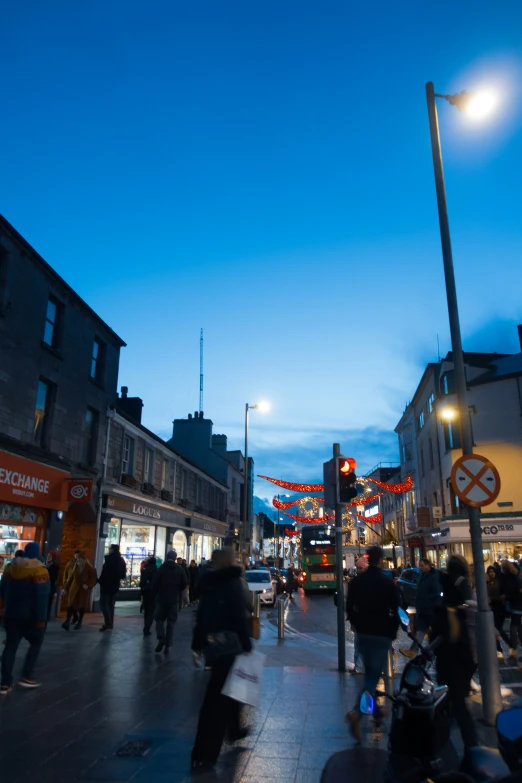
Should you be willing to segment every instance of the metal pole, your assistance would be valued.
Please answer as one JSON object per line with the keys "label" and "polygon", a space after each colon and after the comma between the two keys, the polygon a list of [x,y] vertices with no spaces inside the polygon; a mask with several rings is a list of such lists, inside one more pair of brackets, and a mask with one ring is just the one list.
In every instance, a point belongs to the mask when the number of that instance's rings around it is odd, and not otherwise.
{"label": "metal pole", "polygon": [[284,617],[285,601],[281,596],[278,601],[278,639],[284,639]]}
{"label": "metal pole", "polygon": [[[338,647],[338,669],[341,673],[346,671],[346,641],[344,587],[343,576],[342,551],[342,506],[337,502],[335,510],[335,542],[336,564],[337,598],[337,625]],[[340,445],[336,443],[333,446],[333,457],[340,457]],[[336,474],[336,481],[339,479]]]}
{"label": "metal pole", "polygon": [[[433,82],[428,82],[426,86],[427,101],[442,249],[453,358],[455,383],[460,421],[463,455],[473,454],[473,442],[468,411],[467,386],[460,328],[458,307],[444,179],[442,155],[434,88]],[[485,573],[482,552],[482,537],[480,525],[480,513],[478,508],[468,507],[471,544],[475,576],[477,599],[476,634],[479,678],[482,690],[483,716],[487,725],[494,725],[497,713],[502,709],[499,672],[497,660],[493,616],[489,608]]]}
{"label": "metal pole", "polygon": [[253,617],[260,620],[261,612],[260,593],[254,593],[253,600]]}
{"label": "metal pole", "polygon": [[245,461],[244,466],[244,482],[243,515],[243,524],[241,529],[240,548],[241,562],[244,567],[245,563],[245,545],[248,510],[248,490],[249,486],[248,455],[248,428],[249,404],[246,402],[245,409],[245,452],[244,457]]}

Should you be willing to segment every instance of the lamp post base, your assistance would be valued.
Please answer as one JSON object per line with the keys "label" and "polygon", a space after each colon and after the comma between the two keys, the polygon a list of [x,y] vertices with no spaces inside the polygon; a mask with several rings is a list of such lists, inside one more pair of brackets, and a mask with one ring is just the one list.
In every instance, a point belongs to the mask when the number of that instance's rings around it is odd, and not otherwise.
{"label": "lamp post base", "polygon": [[500,687],[500,678],[496,647],[496,630],[494,624],[493,613],[489,611],[476,611],[476,626],[478,669],[482,695],[483,718],[487,726],[494,726],[497,714],[502,710],[502,703]]}

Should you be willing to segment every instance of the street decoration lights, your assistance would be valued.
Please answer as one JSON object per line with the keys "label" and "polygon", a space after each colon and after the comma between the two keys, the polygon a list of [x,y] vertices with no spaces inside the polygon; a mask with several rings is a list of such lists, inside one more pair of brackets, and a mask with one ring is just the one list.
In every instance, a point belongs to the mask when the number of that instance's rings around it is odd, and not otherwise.
{"label": "street decoration lights", "polygon": [[[426,84],[426,92],[440,231],[451,339],[458,413],[463,455],[473,454],[473,437],[468,412],[467,388],[451,242],[436,99],[442,99],[466,113],[473,119],[484,117],[491,112],[496,103],[492,94],[462,92],[455,95],[436,94],[432,81]],[[468,506],[470,533],[476,584],[477,600],[476,629],[479,677],[483,696],[483,715],[487,725],[494,725],[496,715],[502,708],[499,673],[496,654],[494,622],[489,606],[482,552],[482,539],[479,508]]]}
{"label": "street decoration lights", "polygon": [[244,487],[243,510],[243,523],[241,527],[240,546],[241,561],[245,560],[244,559],[246,528],[250,531],[250,509],[248,501],[249,493],[249,483],[248,446],[249,410],[258,410],[261,412],[268,412],[270,409],[270,404],[265,401],[252,405],[245,403],[245,441],[244,458],[245,462],[244,473]]}

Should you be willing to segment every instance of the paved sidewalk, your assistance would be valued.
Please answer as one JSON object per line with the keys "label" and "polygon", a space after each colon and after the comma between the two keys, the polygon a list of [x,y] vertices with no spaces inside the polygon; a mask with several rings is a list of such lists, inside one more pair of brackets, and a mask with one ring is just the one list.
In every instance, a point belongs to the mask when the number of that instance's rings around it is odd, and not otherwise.
{"label": "paved sidewalk", "polygon": [[[142,637],[142,619],[135,604],[118,606],[115,631],[99,634],[100,616],[89,616],[81,631],[64,632],[56,620],[49,626],[37,672],[43,686],[34,692],[17,689],[0,700],[0,768],[3,782],[16,783],[20,781],[64,783],[83,781],[178,783],[190,780],[189,762],[199,709],[208,675],[193,668],[190,647],[192,611],[183,610],[176,627],[175,642],[168,656],[154,653],[155,637]],[[198,776],[198,780],[246,783],[277,781],[284,783],[318,783],[324,762],[334,752],[351,745],[344,722],[344,712],[356,702],[360,678],[337,673],[325,658],[291,638],[279,643],[274,628],[263,613],[262,637],[257,648],[267,654],[261,706],[250,713],[251,736],[234,746],[226,746],[214,773]],[[145,756],[130,758],[116,754],[128,741],[141,741],[149,747]],[[364,743],[373,747],[385,747],[386,738],[382,733],[368,730]],[[22,647],[16,664],[21,667]]]}

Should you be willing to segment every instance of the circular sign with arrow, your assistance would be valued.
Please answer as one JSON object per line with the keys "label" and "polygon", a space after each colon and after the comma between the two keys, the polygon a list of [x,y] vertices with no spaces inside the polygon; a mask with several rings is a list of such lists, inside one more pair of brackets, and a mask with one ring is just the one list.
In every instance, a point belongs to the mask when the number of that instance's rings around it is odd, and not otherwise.
{"label": "circular sign with arrow", "polygon": [[451,482],[455,493],[459,499],[469,506],[478,507],[486,506],[492,503],[499,494],[501,486],[500,476],[495,466],[486,458],[477,454],[463,455],[454,463],[451,474]]}

